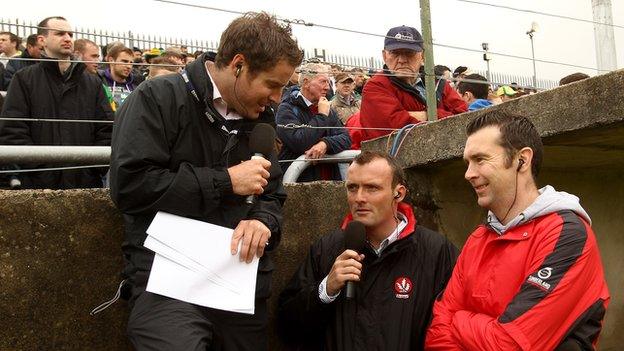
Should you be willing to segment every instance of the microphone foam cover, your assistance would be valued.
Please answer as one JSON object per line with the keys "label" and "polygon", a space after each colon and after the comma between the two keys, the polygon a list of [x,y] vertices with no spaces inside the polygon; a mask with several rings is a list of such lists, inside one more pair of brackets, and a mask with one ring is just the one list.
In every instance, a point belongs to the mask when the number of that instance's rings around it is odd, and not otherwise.
{"label": "microphone foam cover", "polygon": [[344,231],[345,239],[345,249],[350,249],[355,251],[359,253],[363,252],[366,245],[366,234],[365,227],[363,223],[359,221],[351,221],[347,226]]}
{"label": "microphone foam cover", "polygon": [[249,137],[249,146],[251,154],[261,154],[267,157],[272,154],[273,149],[276,135],[274,128],[270,125],[266,123],[258,123],[252,130]]}

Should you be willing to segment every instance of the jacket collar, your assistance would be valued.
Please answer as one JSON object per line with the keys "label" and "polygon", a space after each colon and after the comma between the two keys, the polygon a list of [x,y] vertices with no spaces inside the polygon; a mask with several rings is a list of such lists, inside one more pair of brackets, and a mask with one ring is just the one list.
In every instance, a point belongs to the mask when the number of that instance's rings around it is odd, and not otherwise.
{"label": "jacket collar", "polygon": [[[414,232],[416,227],[417,223],[412,207],[408,204],[403,202],[399,202],[397,210],[401,213],[407,218],[408,222],[405,228],[401,232],[397,240],[400,240],[408,236]],[[350,212],[344,219],[341,226],[341,230],[345,230],[347,225],[353,220],[353,216]]]}
{"label": "jacket collar", "polygon": [[[218,112],[214,109],[213,98],[213,88],[210,77],[207,74],[205,65],[206,61],[210,61],[214,62],[216,55],[214,52],[206,52],[185,67],[188,77],[197,93],[199,97],[203,97],[203,103],[205,104],[218,115]],[[261,113],[258,119],[252,120],[245,118],[240,120],[225,122],[224,123],[234,124],[237,129],[250,130],[255,123],[264,123],[275,124],[274,114],[271,108],[267,107],[264,112]],[[226,121],[223,117],[219,115],[219,117]]]}
{"label": "jacket collar", "polygon": [[[59,59],[47,57],[43,52],[41,58],[46,60],[38,63],[45,69],[61,78],[62,80],[67,81],[76,79],[81,76],[85,69],[86,65],[82,63],[78,62],[72,62],[67,70],[63,74],[60,70],[58,63]],[[74,59],[71,56],[70,59]]]}

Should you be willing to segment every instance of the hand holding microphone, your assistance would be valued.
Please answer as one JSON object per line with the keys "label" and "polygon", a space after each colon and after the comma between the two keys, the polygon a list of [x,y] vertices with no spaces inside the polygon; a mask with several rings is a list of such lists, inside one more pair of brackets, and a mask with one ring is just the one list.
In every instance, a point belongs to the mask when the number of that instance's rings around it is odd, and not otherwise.
{"label": "hand holding microphone", "polygon": [[271,126],[265,123],[259,123],[254,127],[249,138],[249,145],[252,155],[251,160],[245,161],[235,166],[228,168],[228,172],[231,180],[233,192],[239,195],[248,195],[247,203],[254,203],[254,196],[263,193],[264,187],[268,184],[269,172],[271,164],[265,157],[270,157],[273,149],[275,137],[275,131]]}
{"label": "hand holding microphone", "polygon": [[335,295],[339,292],[346,286],[346,298],[349,299],[353,298],[355,294],[355,283],[361,280],[362,264],[365,255],[359,253],[364,251],[366,243],[365,227],[360,221],[352,221],[347,226],[345,230],[345,246],[346,250],[340,255],[336,259],[328,276],[326,288],[327,294],[331,296]]}

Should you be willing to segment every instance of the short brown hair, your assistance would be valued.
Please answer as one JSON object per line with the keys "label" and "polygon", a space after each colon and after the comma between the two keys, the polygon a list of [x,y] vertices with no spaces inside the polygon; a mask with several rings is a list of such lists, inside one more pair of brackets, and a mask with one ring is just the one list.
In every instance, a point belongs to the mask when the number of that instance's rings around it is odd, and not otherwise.
{"label": "short brown hair", "polygon": [[375,151],[364,151],[354,158],[353,163],[360,165],[364,165],[369,163],[377,159],[385,159],[392,170],[392,188],[399,184],[406,185],[406,178],[405,173],[402,168],[398,163],[395,158],[386,153]]}
{"label": "short brown hair", "polygon": [[74,52],[78,52],[83,53],[87,46],[90,45],[97,47],[99,51],[99,46],[94,42],[88,39],[81,38],[83,39],[77,39],[74,43]]}
{"label": "short brown hair", "polygon": [[122,53],[125,53],[131,56],[133,56],[133,50],[123,45],[115,45],[107,51],[107,56],[113,59],[114,60],[116,60],[118,56]]}
{"label": "short brown hair", "polygon": [[158,57],[153,58],[150,63],[154,65],[162,65],[169,64],[172,66],[151,66],[157,68],[166,70],[172,72],[177,72],[180,67],[176,62],[171,59],[171,57],[162,56],[158,56]]}
{"label": "short brown hair", "polygon": [[540,170],[543,157],[543,145],[542,140],[536,128],[530,120],[523,116],[499,110],[489,110],[473,120],[469,123],[466,130],[467,137],[486,127],[490,126],[494,126],[498,127],[501,133],[499,144],[505,149],[506,157],[506,167],[511,167],[515,153],[526,146],[533,150],[533,156],[531,166],[533,179],[537,182],[537,176]]}
{"label": "short brown hair", "polygon": [[21,38],[16,35],[16,34],[9,32],[3,31],[5,32],[0,32],[0,35],[8,35],[9,37],[9,41],[15,43],[14,46],[16,50],[19,50],[19,47],[21,43]]}
{"label": "short brown hair", "polygon": [[280,25],[275,17],[263,12],[255,13],[250,12],[232,21],[221,36],[219,46],[215,60],[216,67],[223,68],[230,63],[236,54],[243,54],[249,66],[249,70],[252,75],[259,72],[268,70],[274,67],[279,61],[284,60],[294,67],[298,66],[303,58],[303,52],[298,48],[297,41],[293,38],[291,28],[287,25]]}

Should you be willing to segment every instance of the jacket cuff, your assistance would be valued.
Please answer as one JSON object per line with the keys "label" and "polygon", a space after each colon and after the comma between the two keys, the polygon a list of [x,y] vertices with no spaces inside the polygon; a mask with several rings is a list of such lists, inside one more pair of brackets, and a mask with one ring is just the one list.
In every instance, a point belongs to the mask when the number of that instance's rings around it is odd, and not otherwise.
{"label": "jacket cuff", "polygon": [[225,195],[233,193],[232,183],[229,174],[225,168],[204,168],[203,171],[198,174],[198,178],[204,199],[210,199],[213,201],[219,201]]}

